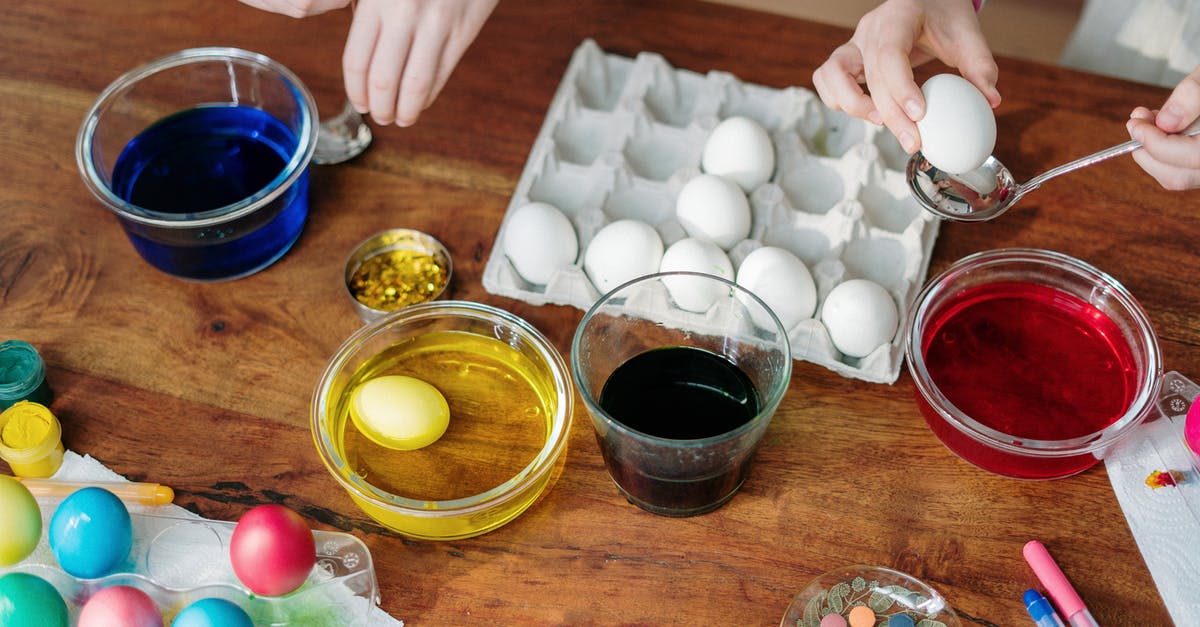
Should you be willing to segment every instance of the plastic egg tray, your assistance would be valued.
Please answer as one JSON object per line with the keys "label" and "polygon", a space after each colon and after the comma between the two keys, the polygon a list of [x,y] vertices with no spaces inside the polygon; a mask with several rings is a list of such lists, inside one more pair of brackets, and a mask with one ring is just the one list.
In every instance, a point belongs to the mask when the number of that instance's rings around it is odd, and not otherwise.
{"label": "plastic egg tray", "polygon": [[[738,114],[755,120],[770,133],[776,152],[776,169],[770,180],[748,193],[753,216],[750,236],[728,252],[735,269],[753,249],[766,245],[786,248],[806,263],[818,288],[818,312],[788,330],[794,358],[819,364],[846,376],[881,383],[895,383],[903,360],[902,323],[892,340],[861,359],[839,353],[819,317],[824,298],[840,281],[865,278],[884,286],[895,299],[902,322],[922,286],[940,222],[914,201],[903,178],[907,156],[887,129],[826,108],[813,91],[797,87],[776,89],[744,82],[724,71],[701,73],[674,68],[659,54],[643,51],[635,59],[607,53],[589,38],[576,49],[552,101],[501,224],[482,278],[488,292],[536,304],[570,305],[587,310],[601,295],[581,267],[588,241],[607,223],[632,217],[654,226],[667,247],[687,235],[675,217],[675,200],[684,183],[701,173],[701,157],[708,134],[721,120]],[[547,284],[538,286],[522,279],[502,251],[508,219],[516,209],[536,200],[556,206],[571,220],[581,245],[575,262],[557,269]]]}
{"label": "plastic egg tray", "polygon": [[255,625],[292,626],[366,627],[379,597],[370,552],[360,540],[348,534],[313,530],[318,561],[304,584],[295,592],[279,597],[257,596],[239,583],[229,562],[229,543],[236,523],[195,518],[164,516],[131,512],[134,539],[128,560],[112,574],[93,579],[77,578],[59,568],[47,542],[45,526],[40,544],[28,558],[9,568],[0,568],[0,576],[12,572],[24,572],[41,577],[55,587],[66,602],[73,625],[84,603],[97,591],[113,585],[127,585],[145,591],[161,609],[167,625],[182,608],[203,598],[221,598],[237,604],[251,617]]}

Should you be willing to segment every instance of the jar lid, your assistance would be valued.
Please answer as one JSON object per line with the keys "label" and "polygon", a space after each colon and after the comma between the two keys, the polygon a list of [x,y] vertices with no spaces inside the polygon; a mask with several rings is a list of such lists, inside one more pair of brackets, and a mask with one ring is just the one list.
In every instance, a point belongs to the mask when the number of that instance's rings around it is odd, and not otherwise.
{"label": "jar lid", "polygon": [[39,353],[32,345],[20,340],[7,340],[0,343],[0,408],[8,407],[13,402],[27,398],[42,384],[45,374],[44,363]]}
{"label": "jar lid", "polygon": [[0,456],[11,464],[19,464],[37,460],[61,445],[61,426],[55,415],[45,406],[35,402],[20,401],[0,413]]}

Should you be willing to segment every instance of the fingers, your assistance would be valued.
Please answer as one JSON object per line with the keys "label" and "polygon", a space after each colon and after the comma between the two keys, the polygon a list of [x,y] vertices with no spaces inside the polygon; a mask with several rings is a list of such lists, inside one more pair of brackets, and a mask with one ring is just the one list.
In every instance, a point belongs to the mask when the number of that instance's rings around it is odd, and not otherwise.
{"label": "fingers", "polygon": [[813,80],[817,92],[822,101],[833,110],[839,110],[860,118],[868,119],[877,124],[882,123],[871,97],[866,94],[859,83],[863,75],[861,52],[853,42],[848,42],[834,51],[828,60],[814,71]]}
{"label": "fingers", "polygon": [[863,33],[863,39],[869,38],[875,42],[864,51],[864,63],[867,85],[876,108],[884,124],[896,137],[906,152],[913,153],[920,149],[919,135],[915,122],[923,117],[925,105],[923,95],[914,80],[909,56],[915,44],[916,36],[915,30],[897,27],[893,24],[884,24]]}
{"label": "fingers", "polygon": [[1190,137],[1175,133],[1166,133],[1153,122],[1162,112],[1154,112],[1139,106],[1126,124],[1131,136],[1142,144],[1142,148],[1132,153],[1134,160],[1164,188],[1170,190],[1182,190],[1200,187],[1200,137]]}
{"label": "fingers", "polygon": [[[413,124],[424,109],[430,106],[447,81],[455,66],[480,30],[496,4],[498,0],[362,0],[354,17],[343,55],[344,79],[349,100],[360,113],[369,113],[377,124],[407,126]],[[298,1],[339,1],[335,0],[293,0]]]}
{"label": "fingers", "polygon": [[1178,133],[1200,118],[1200,66],[1176,86],[1154,120],[1157,127],[1168,133]]}
{"label": "fingers", "polygon": [[407,70],[412,44],[416,36],[416,32],[412,25],[411,15],[403,20],[409,24],[408,28],[389,29],[385,23],[381,35],[375,43],[374,50],[366,76],[368,101],[371,117],[377,124],[390,125],[396,120],[397,98],[404,74]]}
{"label": "fingers", "polygon": [[343,55],[343,78],[348,99],[360,114],[370,113],[370,106],[367,77],[375,51],[375,47],[380,35],[381,21],[371,6],[361,6],[355,13],[348,33]]}
{"label": "fingers", "polygon": [[1200,188],[1200,136],[1188,136],[1182,133],[1190,129],[1200,121],[1200,67],[1179,83],[1160,110],[1154,111],[1138,106],[1131,113],[1127,128],[1132,138],[1140,142],[1143,148],[1132,152],[1133,159],[1164,188],[1170,190],[1183,190]]}
{"label": "fingers", "polygon": [[1000,104],[1001,97],[996,87],[999,73],[998,67],[987,43],[976,15],[965,3],[956,3],[945,8],[938,19],[927,19],[925,31],[917,44],[948,65],[957,69],[962,76],[978,88],[993,108]]}
{"label": "fingers", "polygon": [[1131,154],[1137,164],[1149,174],[1166,190],[1180,191],[1200,188],[1200,170],[1194,167],[1178,166],[1160,161],[1154,157],[1146,150],[1137,150]]}
{"label": "fingers", "polygon": [[[923,118],[926,106],[922,92],[915,82],[912,67],[935,57],[956,68],[982,92],[993,108],[1002,100],[996,86],[998,70],[970,3],[959,0],[887,0],[861,18],[849,43],[838,48],[813,75],[813,82],[822,100],[830,107],[886,125],[907,152],[913,153],[921,147],[916,122]],[[860,86],[865,83],[866,93]]]}
{"label": "fingers", "polygon": [[443,40],[441,34],[444,28],[441,24],[421,24],[416,34],[399,82],[399,89],[397,94],[395,123],[399,126],[404,127],[412,125],[431,100],[431,95],[438,79],[437,74],[443,49]]}

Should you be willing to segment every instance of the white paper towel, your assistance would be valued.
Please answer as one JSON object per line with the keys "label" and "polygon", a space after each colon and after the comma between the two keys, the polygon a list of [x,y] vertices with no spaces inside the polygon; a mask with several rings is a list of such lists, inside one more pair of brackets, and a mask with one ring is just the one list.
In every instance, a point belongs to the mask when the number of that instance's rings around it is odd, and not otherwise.
{"label": "white paper towel", "polygon": [[[92,457],[67,450],[64,456],[62,465],[52,478],[58,480],[84,482],[125,482],[126,478],[114,472]],[[137,513],[152,513],[156,515],[178,518],[201,519],[199,516],[181,507],[173,505],[154,507],[135,505],[128,505],[129,511]],[[203,569],[210,568],[217,571],[229,568],[225,554],[208,556],[193,552],[190,556],[189,569]],[[370,627],[403,627],[404,623],[392,617],[377,607],[370,615],[369,623]],[[44,515],[48,506],[52,512],[53,505],[43,504]],[[207,564],[197,564],[196,560],[214,562]],[[135,542],[139,540],[145,541],[145,538],[135,538]],[[135,535],[139,532],[135,528]]]}
{"label": "white paper towel", "polygon": [[[1178,374],[1172,372],[1165,374],[1159,404],[1163,416],[1141,425],[1115,448],[1105,459],[1108,476],[1134,537],[1173,621],[1180,626],[1200,625],[1200,596],[1195,592],[1200,580],[1200,475],[1193,455],[1183,442],[1182,433],[1184,419],[1187,409],[1200,392],[1200,387]],[[1155,471],[1166,473],[1175,471],[1181,479],[1178,483],[1155,488],[1147,483],[1147,478]]]}

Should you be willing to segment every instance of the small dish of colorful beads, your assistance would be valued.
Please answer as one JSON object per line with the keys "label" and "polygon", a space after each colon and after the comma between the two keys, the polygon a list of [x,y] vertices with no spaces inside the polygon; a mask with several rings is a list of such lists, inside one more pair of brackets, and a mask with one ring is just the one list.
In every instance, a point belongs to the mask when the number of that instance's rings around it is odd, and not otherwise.
{"label": "small dish of colorful beads", "polygon": [[413,229],[397,228],[377,233],[357,246],[347,260],[345,271],[345,284],[356,312],[365,323],[392,311],[411,305],[438,299],[444,294],[452,276],[452,262],[448,251],[442,243],[430,235]]}
{"label": "small dish of colorful beads", "polygon": [[960,623],[955,613],[941,595],[926,584],[907,574],[886,568],[857,565],[840,568],[820,575],[795,596],[781,622],[779,627],[959,627]]}

